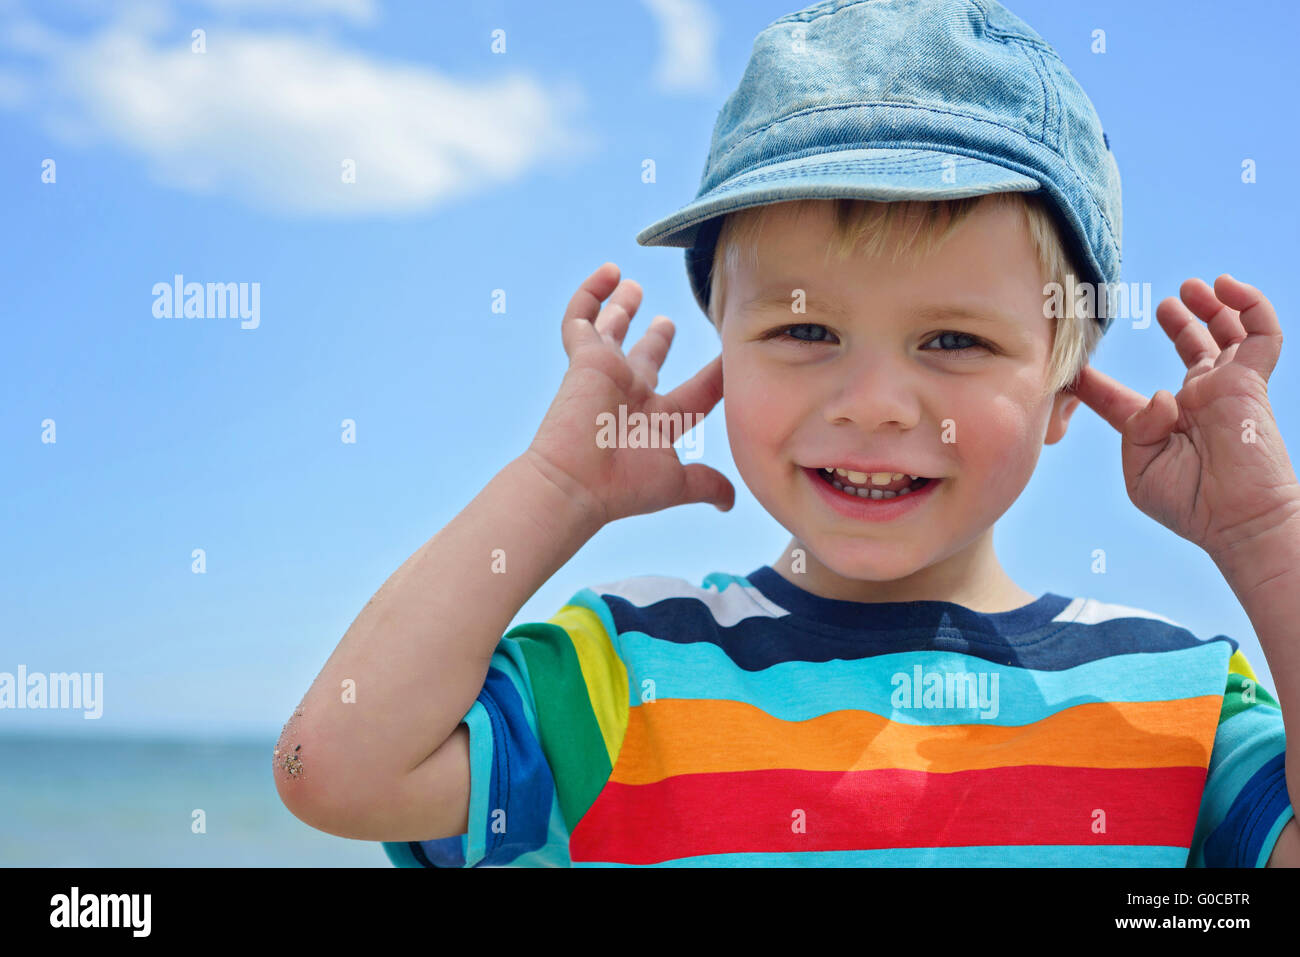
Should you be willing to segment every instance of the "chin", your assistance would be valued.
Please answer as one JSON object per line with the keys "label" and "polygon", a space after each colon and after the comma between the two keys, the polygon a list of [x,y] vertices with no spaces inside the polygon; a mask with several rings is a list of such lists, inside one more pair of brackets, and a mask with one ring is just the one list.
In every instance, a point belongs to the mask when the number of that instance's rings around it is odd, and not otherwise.
{"label": "chin", "polygon": [[812,546],[805,546],[827,570],[843,578],[860,581],[886,582],[906,578],[924,567],[909,555],[900,555],[896,544],[869,542],[840,543],[813,551]]}

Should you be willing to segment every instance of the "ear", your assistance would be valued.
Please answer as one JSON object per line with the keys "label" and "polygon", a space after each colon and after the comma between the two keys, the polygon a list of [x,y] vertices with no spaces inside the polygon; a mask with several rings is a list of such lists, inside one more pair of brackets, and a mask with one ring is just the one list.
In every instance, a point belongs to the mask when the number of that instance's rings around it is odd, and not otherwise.
{"label": "ear", "polygon": [[1073,413],[1081,401],[1077,396],[1066,390],[1061,390],[1055,397],[1049,419],[1047,431],[1044,440],[1044,444],[1054,444],[1060,441],[1066,433],[1068,423]]}

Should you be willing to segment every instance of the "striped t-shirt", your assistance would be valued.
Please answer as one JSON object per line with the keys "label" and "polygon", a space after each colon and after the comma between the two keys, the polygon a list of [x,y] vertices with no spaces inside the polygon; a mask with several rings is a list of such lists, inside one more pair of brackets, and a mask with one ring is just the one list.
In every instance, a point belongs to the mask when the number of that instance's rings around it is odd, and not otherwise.
{"label": "striped t-shirt", "polygon": [[698,587],[674,577],[643,576],[580,591],[549,621],[518,624],[499,641],[479,696],[466,714],[471,766],[467,835],[382,845],[397,866],[1263,866],[1292,810],[1284,775],[1284,728],[1278,703],[1255,677],[1232,637],[1198,638],[1174,621],[1149,611],[1049,593],[1016,610],[989,614],[944,601],[863,603],[817,597],[764,566],[744,577],[714,572]]}

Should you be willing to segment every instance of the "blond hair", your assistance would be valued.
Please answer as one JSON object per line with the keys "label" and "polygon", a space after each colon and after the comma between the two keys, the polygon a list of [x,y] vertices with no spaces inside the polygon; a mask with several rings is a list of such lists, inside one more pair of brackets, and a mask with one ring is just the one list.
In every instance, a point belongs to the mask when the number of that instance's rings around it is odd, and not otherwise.
{"label": "blond hair", "polygon": [[[896,222],[916,221],[916,227],[895,246],[891,261],[896,262],[901,254],[926,255],[943,243],[955,228],[983,201],[999,204],[1011,203],[1021,207],[1035,249],[1044,283],[1055,282],[1067,288],[1071,273],[1076,283],[1083,280],[1065,248],[1047,203],[1040,195],[1017,192],[1003,192],[951,200],[883,202],[842,198],[834,200],[834,232],[827,245],[827,257],[833,249],[841,262],[860,247],[868,256],[880,256]],[[712,261],[708,317],[717,330],[725,310],[726,279],[735,273],[744,254],[751,268],[757,269],[757,237],[770,204],[726,215],[719,231]],[[1073,383],[1101,339],[1102,329],[1088,310],[1078,310],[1066,297],[1064,315],[1055,320],[1045,392],[1055,393]],[[794,205],[796,217],[821,200],[803,200],[779,205]]]}

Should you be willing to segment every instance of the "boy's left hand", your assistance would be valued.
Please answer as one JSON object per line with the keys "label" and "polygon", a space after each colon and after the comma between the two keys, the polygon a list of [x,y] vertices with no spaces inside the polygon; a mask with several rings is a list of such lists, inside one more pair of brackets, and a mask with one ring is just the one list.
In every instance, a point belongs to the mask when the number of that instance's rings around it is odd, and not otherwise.
{"label": "boy's left hand", "polygon": [[1189,371],[1177,396],[1161,389],[1149,400],[1088,365],[1083,370],[1071,391],[1122,434],[1122,466],[1129,497],[1140,510],[1182,537],[1202,547],[1216,560],[1284,519],[1300,513],[1300,488],[1267,399],[1267,382],[1279,358],[1283,335],[1274,308],[1259,290],[1224,273],[1212,288],[1200,279],[1188,279],[1180,288],[1181,301],[1170,296],[1158,305],[1157,318]]}

